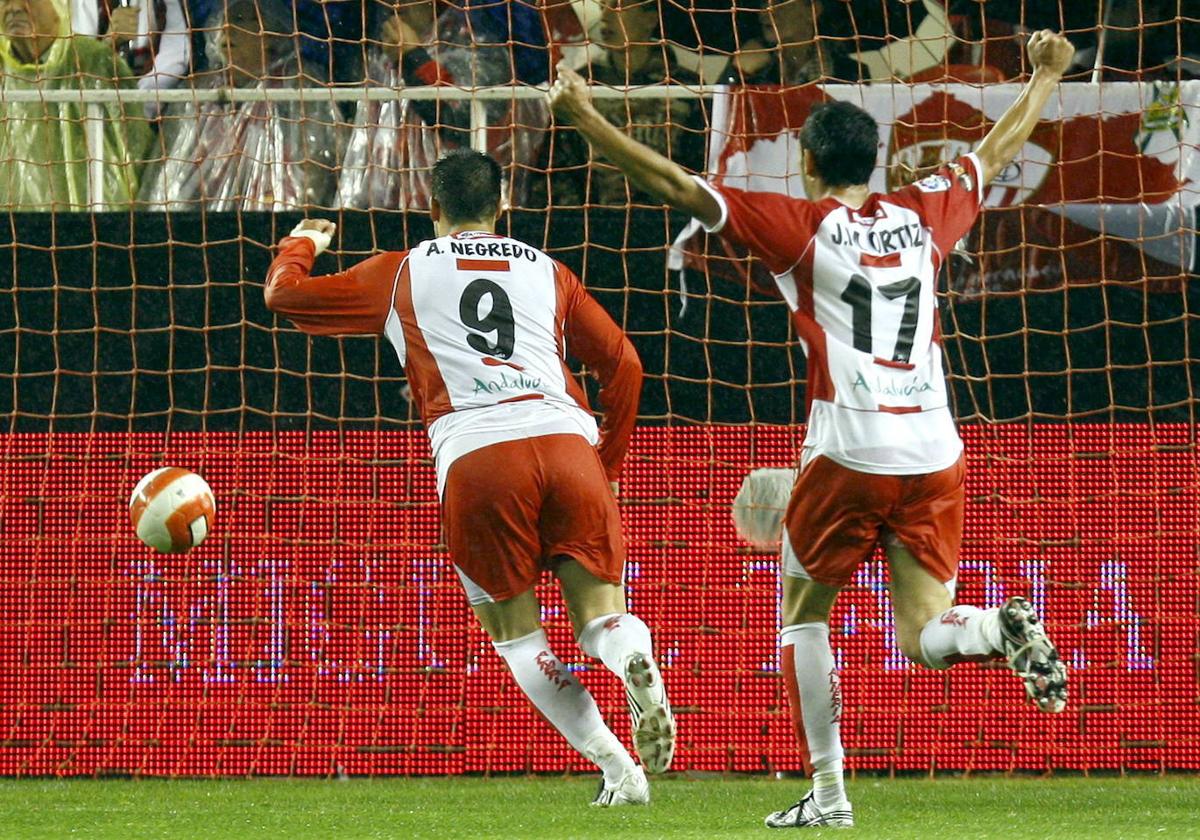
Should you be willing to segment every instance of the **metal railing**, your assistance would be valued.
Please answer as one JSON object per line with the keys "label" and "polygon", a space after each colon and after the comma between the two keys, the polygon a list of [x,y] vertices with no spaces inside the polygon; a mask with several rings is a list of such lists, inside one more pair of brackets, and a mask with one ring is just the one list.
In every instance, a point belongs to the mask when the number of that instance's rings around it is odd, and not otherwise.
{"label": "metal railing", "polygon": [[[548,86],[510,85],[467,88],[448,86],[331,85],[285,88],[178,88],[172,89],[70,88],[9,90],[0,86],[0,103],[82,104],[85,108],[84,130],[89,157],[89,205],[103,211],[104,142],[103,127],[106,116],[102,106],[108,104],[244,103],[248,102],[353,103],[400,100],[423,101],[471,100],[470,133],[473,147],[483,149],[488,131],[485,103],[546,99]],[[641,99],[698,99],[729,89],[724,85],[672,85],[638,86],[590,86],[591,96],[596,99],[636,100]],[[929,83],[911,84],[892,82],[893,87],[911,90],[932,87],[961,87],[961,83]],[[1071,82],[1074,86],[1098,88],[1139,82]],[[989,95],[1001,94],[1005,89],[1019,87],[1019,82],[986,85]],[[866,87],[844,83],[819,87]]]}
{"label": "metal railing", "polygon": [[[415,101],[471,100],[470,134],[473,148],[484,149],[487,135],[486,103],[495,102],[545,99],[548,86],[509,85],[469,88],[441,86],[388,87],[380,85],[330,86],[284,88],[215,88],[195,89],[188,87],[170,89],[72,88],[7,90],[0,87],[0,103],[82,104],[85,108],[84,134],[89,155],[88,178],[89,205],[97,211],[106,209],[103,199],[104,159],[103,123],[106,117],[102,106],[108,104],[142,104],[280,102],[322,103],[388,101],[403,99]],[[711,95],[720,88],[711,85],[703,86],[655,85],[628,87],[593,86],[591,95],[598,99],[691,99]]]}
{"label": "metal railing", "polygon": [[[183,103],[279,101],[336,102],[387,101],[396,99],[421,100],[445,100],[508,101],[546,98],[547,86],[511,85],[479,87],[358,85],[352,86],[326,86],[283,88],[213,88],[133,89],[59,88],[48,90],[0,90],[0,102],[91,103]],[[591,86],[592,97],[602,99],[692,99],[710,95],[725,87],[714,85],[654,85],[626,87]]]}

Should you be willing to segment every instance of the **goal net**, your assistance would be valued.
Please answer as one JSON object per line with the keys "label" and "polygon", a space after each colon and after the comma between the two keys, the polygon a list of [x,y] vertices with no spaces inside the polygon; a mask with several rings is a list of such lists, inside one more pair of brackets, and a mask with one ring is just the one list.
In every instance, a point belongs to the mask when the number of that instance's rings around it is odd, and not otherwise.
{"label": "goal net", "polygon": [[[630,605],[653,629],[681,730],[676,770],[757,772],[800,769],[777,653],[779,561],[737,539],[729,505],[749,469],[793,465],[803,435],[805,366],[782,303],[762,293],[764,269],[636,191],[548,113],[539,87],[560,58],[592,76],[601,110],[633,135],[696,171],[757,190],[803,195],[796,133],[814,102],[848,98],[879,120],[881,154],[871,187],[885,191],[972,147],[1018,92],[1023,31],[1066,28],[1080,59],[1017,160],[987,191],[982,219],[947,261],[938,310],[955,408],[967,449],[967,512],[958,596],[986,607],[1022,593],[1039,607],[1071,670],[1071,702],[1062,716],[1039,716],[1005,668],[972,664],[937,674],[907,663],[897,648],[882,557],[863,566],[832,617],[849,767],[884,772],[1200,769],[1197,662],[1200,492],[1196,421],[1196,206],[1200,198],[1200,81],[1195,80],[1197,18],[1188,3],[1046,4],[899,2],[747,5],[607,4],[555,2],[401,4],[416,45],[386,16],[351,16],[336,3],[258,4],[192,23],[192,60],[209,68],[181,86],[139,83],[112,59],[110,42],[63,34],[39,62],[76,53],[76,69],[37,73],[1,40],[0,153],[6,222],[0,234],[0,448],[0,774],[435,774],[588,769],[529,708],[469,612],[442,542],[431,456],[392,349],[377,339],[308,339],[264,309],[261,287],[274,245],[303,216],[337,220],[338,236],[315,270],[328,272],[429,237],[428,168],[447,148],[489,150],[506,168],[504,230],[568,263],[632,338],[648,375],[621,491]],[[185,555],[156,555],[134,537],[126,502],[140,476],[164,464],[196,470],[215,488],[218,519],[205,544]],[[619,684],[578,650],[556,591],[539,588],[550,642],[625,733]],[[248,35],[263,63],[227,64]]]}

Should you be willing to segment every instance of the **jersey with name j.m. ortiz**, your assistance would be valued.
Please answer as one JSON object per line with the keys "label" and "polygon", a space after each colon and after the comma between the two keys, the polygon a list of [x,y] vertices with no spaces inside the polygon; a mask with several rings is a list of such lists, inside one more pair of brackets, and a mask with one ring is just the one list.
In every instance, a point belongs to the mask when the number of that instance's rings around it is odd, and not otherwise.
{"label": "jersey with name j.m. ortiz", "polygon": [[[465,454],[495,443],[554,434],[576,434],[595,445],[609,480],[618,479],[636,417],[642,379],[641,365],[629,340],[568,268],[539,250],[511,238],[487,232],[461,232],[423,242],[407,251],[381,253],[339,274],[311,277],[314,243],[306,237],[285,238],[269,271],[264,293],[268,307],[309,334],[382,334],[390,341],[404,367],[414,399],[429,434],[441,494],[451,463]],[[568,351],[599,377],[605,418],[599,430],[582,387],[565,363]]]}
{"label": "jersey with name j.m. ortiz", "polygon": [[950,411],[942,358],[935,289],[938,270],[950,248],[969,230],[979,213],[982,191],[980,162],[970,153],[916,183],[889,194],[872,193],[859,209],[829,198],[814,202],[774,193],[749,192],[700,181],[719,203],[722,217],[709,230],[745,247],[768,267],[789,309],[808,362],[807,400],[809,408],[802,463],[821,455],[857,472],[899,475],[935,472],[955,464],[963,449]]}

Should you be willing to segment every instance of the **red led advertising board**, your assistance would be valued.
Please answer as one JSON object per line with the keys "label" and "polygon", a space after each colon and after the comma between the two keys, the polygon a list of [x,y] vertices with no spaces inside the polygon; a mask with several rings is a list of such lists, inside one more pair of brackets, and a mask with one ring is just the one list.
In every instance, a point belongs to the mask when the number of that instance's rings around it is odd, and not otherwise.
{"label": "red led advertising board", "polygon": [[[0,774],[374,774],[589,770],[528,707],[467,610],[440,541],[434,480],[422,432],[338,432],[3,435],[0,474]],[[895,646],[884,566],[866,564],[835,610],[832,639],[843,674],[845,738],[850,767],[874,771],[1200,768],[1197,662],[1200,486],[1192,426],[1039,425],[964,428],[970,470],[959,600],[989,606],[1023,593],[1037,604],[1071,669],[1071,703],[1061,716],[1041,715],[1024,702],[1019,682],[1004,667],[968,665],[937,674],[906,663]],[[800,767],[777,666],[777,559],[750,551],[733,532],[728,505],[749,467],[789,465],[802,431],[791,428],[697,427],[639,429],[621,487],[631,607],[651,625],[681,729],[675,769],[756,772]],[[201,472],[218,494],[217,522],[205,545],[187,555],[157,555],[137,541],[128,525],[127,498],[140,475],[166,463]],[[622,737],[628,731],[616,678],[577,652],[559,599],[548,585],[541,590],[551,643],[590,688]]]}

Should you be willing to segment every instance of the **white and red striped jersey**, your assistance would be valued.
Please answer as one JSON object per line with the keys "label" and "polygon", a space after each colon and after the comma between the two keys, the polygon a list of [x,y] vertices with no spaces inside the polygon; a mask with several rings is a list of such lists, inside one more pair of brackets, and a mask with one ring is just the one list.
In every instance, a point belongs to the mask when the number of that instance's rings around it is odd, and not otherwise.
{"label": "white and red striped jersey", "polygon": [[[610,480],[618,479],[635,420],[642,379],[641,363],[628,339],[568,268],[541,251],[512,238],[485,232],[463,232],[426,241],[407,251],[382,253],[338,274],[310,277],[314,250],[311,240],[301,237],[284,239],[269,271],[265,292],[268,307],[310,334],[382,333],[396,350],[431,441],[441,490],[452,461],[469,452],[498,442],[551,434],[579,434],[596,446]],[[600,378],[605,421],[598,430],[582,386],[565,362],[569,351]]]}
{"label": "white and red striped jersey", "polygon": [[832,198],[814,202],[772,193],[752,193],[702,182],[721,206],[721,219],[708,230],[745,247],[767,266],[789,308],[808,362],[808,421],[802,463],[822,454],[850,469],[873,474],[922,474],[950,467],[963,450],[950,410],[942,359],[935,290],[938,270],[950,248],[967,232],[978,216],[982,191],[980,164],[970,153],[916,183],[890,194],[871,194],[861,208],[851,208]]}

